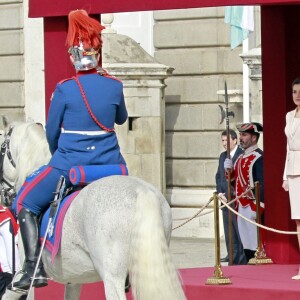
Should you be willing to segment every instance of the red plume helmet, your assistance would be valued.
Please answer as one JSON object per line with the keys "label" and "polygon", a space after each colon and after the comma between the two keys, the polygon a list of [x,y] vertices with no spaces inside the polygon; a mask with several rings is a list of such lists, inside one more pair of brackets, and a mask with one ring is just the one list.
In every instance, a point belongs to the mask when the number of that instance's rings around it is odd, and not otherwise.
{"label": "red plume helmet", "polygon": [[91,18],[85,10],[76,10],[70,12],[68,16],[69,25],[68,29],[67,38],[67,44],[70,48],[69,51],[72,55],[74,59],[74,66],[77,71],[82,71],[91,69],[97,67],[97,55],[102,45],[101,32],[105,27],[100,24],[100,22],[95,19]]}

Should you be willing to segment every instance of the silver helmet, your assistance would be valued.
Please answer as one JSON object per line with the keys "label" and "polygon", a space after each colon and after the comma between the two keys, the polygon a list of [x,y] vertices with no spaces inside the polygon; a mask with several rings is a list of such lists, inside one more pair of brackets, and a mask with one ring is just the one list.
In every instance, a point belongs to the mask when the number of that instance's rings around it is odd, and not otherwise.
{"label": "silver helmet", "polygon": [[98,63],[97,57],[98,53],[98,51],[97,51],[92,48],[85,50],[83,47],[83,43],[82,45],[81,41],[79,46],[70,47],[68,51],[72,56],[74,60],[74,66],[76,71],[85,71],[90,70],[97,67]]}

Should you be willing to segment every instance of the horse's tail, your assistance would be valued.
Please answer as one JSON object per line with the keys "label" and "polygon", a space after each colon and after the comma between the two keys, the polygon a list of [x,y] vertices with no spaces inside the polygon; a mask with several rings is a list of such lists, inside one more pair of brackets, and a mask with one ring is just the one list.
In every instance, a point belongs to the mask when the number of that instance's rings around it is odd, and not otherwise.
{"label": "horse's tail", "polygon": [[153,192],[149,191],[140,191],[137,198],[136,210],[134,224],[131,239],[131,246],[130,280],[134,299],[145,300],[177,300],[186,299],[182,288],[179,276],[171,260],[171,256],[169,251],[167,241],[164,232],[159,198]]}

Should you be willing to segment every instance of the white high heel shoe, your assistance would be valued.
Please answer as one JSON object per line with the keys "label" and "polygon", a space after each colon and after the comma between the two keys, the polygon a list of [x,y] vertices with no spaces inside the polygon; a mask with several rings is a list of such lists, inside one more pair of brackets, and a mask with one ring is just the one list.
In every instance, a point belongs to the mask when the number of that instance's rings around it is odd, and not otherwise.
{"label": "white high heel shoe", "polygon": [[300,280],[300,274],[296,275],[291,278],[294,280]]}

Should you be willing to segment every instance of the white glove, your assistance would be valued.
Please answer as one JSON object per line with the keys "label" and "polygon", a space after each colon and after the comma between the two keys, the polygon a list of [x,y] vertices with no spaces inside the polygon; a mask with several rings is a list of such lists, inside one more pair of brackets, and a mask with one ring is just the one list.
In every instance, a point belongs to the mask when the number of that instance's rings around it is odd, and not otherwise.
{"label": "white glove", "polygon": [[233,168],[233,164],[232,159],[226,158],[224,162],[224,169],[226,170],[230,169],[231,171]]}

